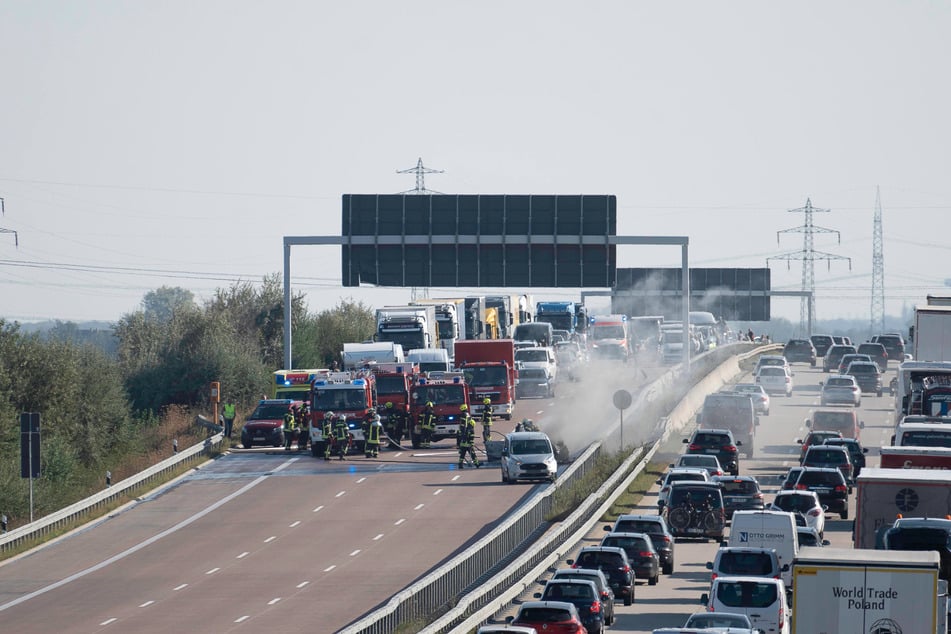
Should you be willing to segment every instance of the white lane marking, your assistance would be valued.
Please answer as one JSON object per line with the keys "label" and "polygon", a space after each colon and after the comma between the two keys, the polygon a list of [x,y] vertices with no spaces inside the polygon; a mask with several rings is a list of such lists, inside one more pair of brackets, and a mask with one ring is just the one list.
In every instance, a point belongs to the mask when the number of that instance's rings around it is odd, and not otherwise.
{"label": "white lane marking", "polygon": [[433,495],[438,495],[444,490],[442,489],[436,489],[438,490],[434,491]]}
{"label": "white lane marking", "polygon": [[295,587],[299,589],[306,587],[310,582],[309,581],[305,581],[300,583]]}
{"label": "white lane marking", "polygon": [[362,477],[355,482],[360,483],[361,483],[367,479],[366,477]]}
{"label": "white lane marking", "polygon": [[422,504],[418,504],[415,508],[414,506],[414,510],[419,510],[424,507],[424,504],[420,503]]}
{"label": "white lane marking", "polygon": [[373,541],[376,541],[382,538],[383,538],[384,534],[378,534],[377,536],[373,538]]}
{"label": "white lane marking", "polygon": [[269,601],[267,605],[273,605],[277,603],[281,600],[281,597],[277,597]]}
{"label": "white lane marking", "polygon": [[186,583],[184,583],[172,589],[175,591],[181,590],[187,587],[189,585]]}
{"label": "white lane marking", "polygon": [[292,528],[297,526],[302,523],[300,522],[302,521],[298,520],[289,525],[290,528]]}
{"label": "white lane marking", "polygon": [[361,551],[362,550],[358,549],[350,553],[349,557],[353,557],[360,553]]}
{"label": "white lane marking", "polygon": [[109,619],[99,624],[102,626],[108,625],[116,621],[118,619],[114,617]]}
{"label": "white lane marking", "polygon": [[244,551],[235,558],[239,559],[243,558],[250,554],[248,551]]}
{"label": "white lane marking", "polygon": [[345,491],[340,491],[334,496],[338,498],[344,495],[345,493]]}
{"label": "white lane marking", "polygon": [[278,537],[274,536],[270,536],[264,540],[264,543],[268,543],[276,539]]}
{"label": "white lane marking", "polygon": [[[261,476],[199,512],[171,527],[110,558],[31,593],[24,595],[5,604],[0,605],[0,612],[58,588],[99,570],[128,556],[189,525],[266,480],[269,476]],[[271,473],[283,470],[299,459],[295,457],[276,467]]]}
{"label": "white lane marking", "polygon": [[401,456],[403,452],[397,452],[394,456],[394,457],[399,458]]}
{"label": "white lane marking", "polygon": [[451,479],[451,481],[455,481],[461,477],[461,476],[457,474],[458,475],[454,475]]}
{"label": "white lane marking", "polygon": [[146,602],[138,606],[138,607],[143,608],[147,607],[155,602],[153,601],[155,600],[150,600]]}
{"label": "white lane marking", "polygon": [[400,518],[402,519],[397,520],[394,525],[398,526],[406,521],[405,518]]}
{"label": "white lane marking", "polygon": [[205,574],[208,575],[214,574],[220,570],[220,567],[216,567],[207,571]]}
{"label": "white lane marking", "polygon": [[249,615],[245,615],[240,617],[233,622],[237,623],[240,623],[250,618]]}
{"label": "white lane marking", "polygon": [[314,514],[315,513],[318,512],[324,508],[323,504],[313,509]]}
{"label": "white lane marking", "polygon": [[323,570],[323,572],[329,572],[336,568],[336,565],[331,565]]}
{"label": "white lane marking", "polygon": [[544,413],[544,410],[540,410],[536,412],[536,415],[540,415]]}

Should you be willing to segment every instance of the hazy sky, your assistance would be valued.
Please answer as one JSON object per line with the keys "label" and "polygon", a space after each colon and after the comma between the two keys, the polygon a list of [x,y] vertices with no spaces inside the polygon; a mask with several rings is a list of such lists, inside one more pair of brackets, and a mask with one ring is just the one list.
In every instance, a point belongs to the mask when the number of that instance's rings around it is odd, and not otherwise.
{"label": "hazy sky", "polygon": [[[816,214],[815,223],[842,233],[816,237],[815,249],[850,257],[852,261],[816,262],[817,316],[869,319],[875,186],[880,186],[883,205],[886,313],[896,315],[951,279],[951,78],[951,3],[890,1],[502,2],[277,2],[222,1],[78,2],[0,0],[0,192],[6,211],[0,233],[0,319],[115,319],[138,308],[144,293],[163,285],[186,287],[201,300],[238,279],[254,281],[282,270],[284,235],[339,235],[342,193],[393,193],[413,188],[414,177],[394,173],[422,161],[446,173],[427,177],[426,186],[445,193],[511,193],[616,194],[621,235],[687,235],[693,267],[764,267],[767,258],[802,249],[802,234],[776,236],[803,223],[803,215],[786,212],[810,200],[831,213]],[[298,247],[293,255],[293,287],[307,292],[312,311],[326,308],[349,296],[377,305],[408,300],[408,289],[342,289],[339,247]],[[619,251],[618,266],[679,266],[679,248],[627,247]],[[772,261],[773,288],[800,289],[801,264]],[[799,299],[773,299],[773,314],[799,320]],[[536,299],[578,293],[533,291]]]}

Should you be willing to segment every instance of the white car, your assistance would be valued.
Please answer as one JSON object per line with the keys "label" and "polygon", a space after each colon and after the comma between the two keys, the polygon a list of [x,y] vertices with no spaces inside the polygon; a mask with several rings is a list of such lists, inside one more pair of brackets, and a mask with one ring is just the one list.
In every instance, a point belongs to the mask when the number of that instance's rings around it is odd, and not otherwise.
{"label": "white car", "polygon": [[803,525],[809,528],[813,528],[818,534],[820,539],[824,538],[825,518],[826,508],[820,502],[818,496],[815,492],[806,490],[782,490],[777,493],[769,509],[778,511],[789,512],[802,519],[797,519],[797,525]]}
{"label": "white car", "polygon": [[723,475],[724,471],[716,455],[700,454],[681,454],[675,463],[670,464],[671,470],[676,469],[689,467],[701,469],[706,471],[709,477]]}
{"label": "white car", "polygon": [[557,367],[555,354],[553,348],[549,347],[540,347],[539,346],[522,348],[515,351],[515,360],[518,367],[525,368],[540,367],[546,370],[550,379],[555,380],[557,372]]}
{"label": "white car", "polygon": [[740,613],[748,616],[754,628],[777,634],[789,634],[791,614],[783,581],[779,579],[763,577],[740,577],[722,576],[713,580],[710,593],[701,595],[701,602],[711,612]]}
{"label": "white car", "polygon": [[740,394],[748,395],[752,401],[756,412],[765,416],[769,416],[770,402],[770,398],[763,386],[752,383],[741,383],[733,386],[729,391]]}
{"label": "white car", "polygon": [[521,481],[542,481],[555,482],[557,475],[557,463],[551,441],[547,435],[541,432],[512,432],[505,436],[501,459],[501,479],[503,483],[515,483]]}
{"label": "white car", "polygon": [[759,357],[752,373],[756,375],[762,367],[769,366],[779,366],[784,367],[788,370],[790,366],[787,359],[782,355],[766,355],[764,354]]}
{"label": "white car", "polygon": [[786,394],[784,395],[791,398],[793,387],[792,374],[786,367],[778,366],[765,366],[760,369],[755,378],[755,383],[762,386],[768,394]]}

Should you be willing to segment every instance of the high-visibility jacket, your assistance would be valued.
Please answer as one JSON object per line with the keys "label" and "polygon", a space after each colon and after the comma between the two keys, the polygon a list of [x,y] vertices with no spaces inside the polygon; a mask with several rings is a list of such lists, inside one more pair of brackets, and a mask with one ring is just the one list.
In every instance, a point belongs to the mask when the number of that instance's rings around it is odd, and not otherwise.
{"label": "high-visibility jacket", "polygon": [[349,429],[346,421],[342,420],[338,420],[334,423],[333,430],[335,440],[340,441],[345,441],[348,439]]}
{"label": "high-visibility jacket", "polygon": [[419,423],[422,428],[431,430],[435,428],[435,420],[436,416],[434,411],[430,409],[423,409],[419,416]]}
{"label": "high-visibility jacket", "polygon": [[382,425],[378,416],[370,424],[367,430],[366,437],[366,442],[369,444],[380,444],[382,429]]}
{"label": "high-visibility jacket", "polygon": [[466,415],[460,422],[457,434],[460,447],[470,447],[473,445],[475,438],[475,420]]}
{"label": "high-visibility jacket", "polygon": [[226,403],[223,407],[223,415],[225,419],[234,419],[236,416],[236,406],[232,403]]}
{"label": "high-visibility jacket", "polygon": [[481,421],[483,425],[490,426],[492,423],[492,415],[493,413],[491,405],[485,405],[482,411],[481,417]]}

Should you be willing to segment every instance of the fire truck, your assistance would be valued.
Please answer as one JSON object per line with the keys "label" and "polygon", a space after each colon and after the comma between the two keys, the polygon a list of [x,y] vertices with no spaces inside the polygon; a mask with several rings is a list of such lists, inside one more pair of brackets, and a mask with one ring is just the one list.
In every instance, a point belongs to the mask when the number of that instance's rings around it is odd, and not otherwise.
{"label": "fire truck", "polygon": [[[388,414],[392,411],[398,411],[408,418],[410,411],[410,388],[419,373],[419,366],[411,363],[381,363],[371,367],[376,380],[376,393],[379,406],[378,411],[384,424],[387,424]],[[386,407],[387,402],[393,402],[392,410]],[[402,438],[392,438],[398,442]]]}
{"label": "fire truck", "polygon": [[469,395],[463,372],[459,371],[431,372],[420,375],[412,385],[410,390],[411,436],[413,449],[419,448],[421,440],[419,425],[419,415],[427,403],[432,401],[436,417],[435,429],[432,436],[432,441],[456,437],[461,410],[460,406],[464,404],[469,406]]}
{"label": "fire truck", "polygon": [[299,401],[310,401],[311,383],[321,374],[329,371],[323,369],[283,369],[275,371],[272,392],[272,399],[289,399]]}
{"label": "fire truck", "polygon": [[369,409],[376,406],[376,378],[371,372],[365,371],[337,372],[323,370],[315,378],[312,384],[310,437],[313,457],[322,456],[327,440],[322,433],[322,423],[326,412],[333,412],[335,416],[346,415],[349,429],[358,451],[362,451],[364,439],[362,425]]}
{"label": "fire truck", "polygon": [[515,367],[515,356],[514,341],[509,338],[499,340],[469,340],[456,342],[456,368],[464,372],[471,391],[470,398],[473,402],[470,414],[475,416],[483,411],[483,398],[489,397],[495,414],[507,420],[511,420],[515,403],[515,389],[517,374]]}

